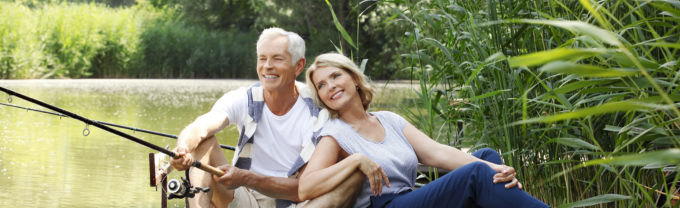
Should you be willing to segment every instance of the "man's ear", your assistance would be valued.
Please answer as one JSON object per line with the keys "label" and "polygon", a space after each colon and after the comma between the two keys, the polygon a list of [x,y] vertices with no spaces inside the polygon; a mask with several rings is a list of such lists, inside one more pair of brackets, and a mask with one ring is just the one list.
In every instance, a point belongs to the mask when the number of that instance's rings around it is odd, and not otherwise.
{"label": "man's ear", "polygon": [[296,77],[300,75],[304,69],[306,62],[306,60],[303,56],[302,58],[300,58],[296,64]]}

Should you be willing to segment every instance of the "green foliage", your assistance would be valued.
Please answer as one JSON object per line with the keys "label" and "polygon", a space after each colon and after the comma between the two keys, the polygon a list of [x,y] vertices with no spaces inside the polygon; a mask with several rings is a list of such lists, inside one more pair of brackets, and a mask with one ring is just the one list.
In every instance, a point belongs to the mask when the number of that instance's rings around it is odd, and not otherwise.
{"label": "green foliage", "polygon": [[75,78],[94,77],[98,78],[113,77],[158,78],[255,78],[254,65],[256,32],[234,29],[223,31],[212,31],[200,26],[195,26],[181,19],[174,9],[159,10],[142,4],[135,7],[115,9],[93,4],[49,4],[31,8],[18,3],[10,3],[0,2],[0,14],[8,18],[0,19],[0,78]]}
{"label": "green foliage", "polygon": [[[529,1],[518,0],[456,1],[433,0],[429,1],[388,1],[381,5],[392,8],[385,18],[398,16],[392,20],[404,26],[402,43],[409,48],[400,48],[404,62],[411,64],[406,69],[420,80],[419,100],[404,112],[418,127],[437,141],[457,146],[477,148],[485,146],[500,150],[508,164],[517,169],[527,191],[550,205],[585,206],[601,204],[619,207],[643,207],[656,205],[654,189],[666,193],[672,188],[667,185],[679,178],[674,166],[678,164],[676,148],[680,145],[680,98],[678,52],[680,20],[676,14],[680,9],[678,1],[563,1],[551,0]],[[651,161],[664,161],[661,165]]]}
{"label": "green foliage", "polygon": [[255,44],[257,36],[257,32],[244,32],[236,31],[214,32],[195,26],[191,26],[180,20],[158,20],[148,24],[141,36],[141,42],[144,47],[142,53],[144,58],[142,63],[137,66],[135,74],[139,77],[193,78],[197,77],[206,78],[256,78],[255,67]]}
{"label": "green foliage", "polygon": [[[5,64],[0,70],[4,78],[22,78],[141,77],[170,78],[253,78],[255,73],[247,68],[254,69],[254,43],[260,30],[270,27],[279,27],[299,33],[306,41],[308,63],[318,54],[333,51],[339,51],[351,56],[367,69],[365,73],[373,79],[397,79],[412,78],[408,72],[400,69],[404,66],[399,51],[408,46],[399,42],[405,26],[393,20],[395,16],[386,18],[393,9],[380,2],[352,0],[332,1],[306,1],[291,0],[269,1],[232,0],[102,0],[4,0],[1,7],[8,18],[3,20],[5,31],[13,33],[1,36],[4,42],[0,61]],[[329,7],[335,16],[328,14]],[[337,29],[343,29],[345,33],[339,33]]]}
{"label": "green foliage", "polygon": [[127,59],[132,59],[137,50],[137,45],[140,22],[134,18],[138,15],[134,10],[115,10],[90,4],[79,5],[63,4],[59,6],[45,6],[38,9],[31,9],[19,4],[5,3],[0,3],[0,13],[6,17],[0,25],[3,39],[0,45],[0,59],[3,63],[0,70],[2,78],[36,78],[67,77],[78,78],[91,76],[95,70],[103,66],[121,68],[125,66]]}
{"label": "green foliage", "polygon": [[582,200],[562,206],[559,207],[583,207],[596,205],[604,203],[612,202],[612,201],[629,199],[632,197],[628,196],[613,194],[607,194],[603,195],[597,196]]}
{"label": "green foliage", "polygon": [[150,3],[157,8],[177,8],[182,15],[182,19],[193,24],[197,24],[212,29],[219,29],[223,30],[232,29],[238,29],[244,31],[251,30],[254,23],[257,18],[256,10],[253,7],[254,2],[250,0],[150,0]]}

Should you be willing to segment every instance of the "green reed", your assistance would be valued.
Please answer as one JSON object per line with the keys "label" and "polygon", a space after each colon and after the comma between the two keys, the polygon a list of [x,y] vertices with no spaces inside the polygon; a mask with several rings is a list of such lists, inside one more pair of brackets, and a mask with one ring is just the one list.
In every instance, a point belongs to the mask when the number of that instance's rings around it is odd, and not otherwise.
{"label": "green reed", "polygon": [[384,1],[379,6],[391,8],[397,18],[391,19],[405,28],[404,49],[402,55],[410,65],[406,67],[419,81],[421,88],[413,108],[406,108],[403,113],[436,141],[460,147],[492,147],[502,153],[506,163],[515,167],[528,192],[552,206],[576,207],[589,206],[642,207],[655,206],[659,195],[655,191],[671,193],[677,189],[666,184],[679,181],[676,166],[680,161],[680,112],[678,108],[680,101],[680,72],[677,58],[680,47],[680,1],[568,1],[546,0],[533,1],[513,0],[461,1],[431,0],[427,1]]}

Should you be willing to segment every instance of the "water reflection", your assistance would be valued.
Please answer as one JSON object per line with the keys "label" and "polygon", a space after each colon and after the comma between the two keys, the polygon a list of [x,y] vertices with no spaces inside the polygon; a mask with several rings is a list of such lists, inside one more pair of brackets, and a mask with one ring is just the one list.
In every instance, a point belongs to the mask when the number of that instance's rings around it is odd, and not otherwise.
{"label": "water reflection", "polygon": [[[90,136],[82,136],[84,124],[76,120],[0,106],[0,185],[0,207],[160,207],[160,193],[148,186],[148,155],[150,149],[94,127],[89,128]],[[175,135],[198,116],[208,111],[217,99],[227,91],[254,83],[254,81],[234,80],[26,80],[12,81],[2,80],[0,85],[91,119],[157,131]],[[395,109],[399,102],[393,104],[395,92],[410,94],[407,88],[386,88],[390,92],[378,93],[376,101],[380,109]],[[175,140],[131,131],[123,131],[160,146],[174,147]],[[233,126],[217,135],[221,144],[236,145],[237,131]],[[14,97],[12,104],[39,109],[43,108]],[[168,207],[184,207],[183,200],[171,200]],[[6,94],[0,95],[0,102],[7,103]],[[230,159],[233,151],[224,151],[225,155]],[[174,173],[171,177],[178,178],[181,173]]]}

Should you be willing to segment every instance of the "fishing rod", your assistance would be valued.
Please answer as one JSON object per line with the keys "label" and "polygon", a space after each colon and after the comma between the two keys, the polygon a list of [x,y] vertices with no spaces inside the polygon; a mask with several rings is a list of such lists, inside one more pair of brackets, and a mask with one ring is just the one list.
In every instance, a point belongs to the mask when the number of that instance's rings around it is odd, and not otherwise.
{"label": "fishing rod", "polygon": [[[141,132],[154,135],[166,137],[174,139],[175,139],[179,138],[175,135],[159,132],[143,129],[132,127],[116,124],[102,121],[92,120],[94,122],[99,123],[104,125],[116,127],[131,130],[137,132]],[[10,104],[0,103],[0,105],[17,108],[26,110],[31,111],[43,113],[56,116],[63,117],[67,117],[69,116],[63,114],[46,111],[20,106]],[[231,146],[220,144],[220,148],[234,151],[236,148]]]}
{"label": "fishing rod", "polygon": [[[63,109],[56,107],[35,99],[5,88],[0,86],[0,91],[3,91],[11,96],[15,96],[30,102],[60,113],[68,117],[82,121],[88,125],[92,125],[101,129],[117,135],[139,144],[143,145],[150,148],[165,154],[177,160],[180,156],[174,152],[153,144],[135,137],[112,128],[103,124],[99,123]],[[214,175],[220,176],[225,175],[223,171],[209,165],[203,164],[197,160],[192,161],[192,166],[200,169]]]}

